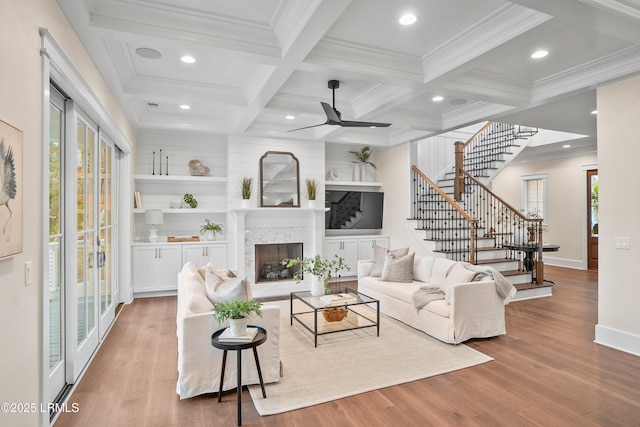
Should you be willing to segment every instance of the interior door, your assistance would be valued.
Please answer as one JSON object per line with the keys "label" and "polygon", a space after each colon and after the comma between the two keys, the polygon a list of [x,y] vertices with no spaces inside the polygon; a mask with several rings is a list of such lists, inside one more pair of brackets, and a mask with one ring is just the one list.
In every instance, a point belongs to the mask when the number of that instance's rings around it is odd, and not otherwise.
{"label": "interior door", "polygon": [[598,170],[587,170],[587,224],[588,228],[587,232],[588,268],[590,270],[598,270],[598,230],[599,226],[598,209],[599,194],[598,177]]}
{"label": "interior door", "polygon": [[97,263],[99,279],[100,311],[99,332],[101,340],[115,318],[114,289],[115,266],[113,261],[117,259],[114,255],[114,249],[118,246],[114,244],[115,235],[115,211],[112,204],[115,196],[114,185],[115,149],[102,135],[100,139],[98,163],[99,167],[99,181],[98,185],[99,199],[98,217],[99,227],[99,238],[97,242]]}

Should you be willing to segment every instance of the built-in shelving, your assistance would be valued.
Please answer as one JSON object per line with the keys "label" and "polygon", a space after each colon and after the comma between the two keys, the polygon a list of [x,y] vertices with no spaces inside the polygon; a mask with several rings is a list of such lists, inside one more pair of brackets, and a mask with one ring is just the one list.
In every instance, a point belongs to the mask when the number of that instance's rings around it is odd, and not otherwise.
{"label": "built-in shelving", "polygon": [[161,175],[141,174],[134,175],[134,180],[141,182],[178,182],[201,183],[225,183],[228,181],[227,177],[205,176],[177,175]]}
{"label": "built-in shelving", "polygon": [[144,208],[136,208],[132,210],[135,213],[144,213],[148,210],[159,210],[163,213],[172,214],[200,214],[219,213],[224,214],[228,211],[225,209],[219,209],[197,208],[174,208],[176,209],[168,208],[161,209],[153,208],[146,209]]}
{"label": "built-in shelving", "polygon": [[383,183],[375,182],[350,181],[325,181],[325,187],[381,187]]}

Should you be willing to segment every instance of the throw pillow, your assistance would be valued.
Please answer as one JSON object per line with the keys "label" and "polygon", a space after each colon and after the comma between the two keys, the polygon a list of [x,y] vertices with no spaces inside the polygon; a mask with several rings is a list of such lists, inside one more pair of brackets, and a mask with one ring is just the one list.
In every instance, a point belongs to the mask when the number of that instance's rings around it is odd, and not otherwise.
{"label": "throw pillow", "polygon": [[205,283],[206,295],[210,301],[215,303],[216,293],[218,288],[226,281],[224,277],[217,272],[217,271],[210,268],[206,269]]}
{"label": "throw pillow", "polygon": [[206,272],[208,268],[214,271],[217,271],[218,269],[213,263],[209,262],[204,266],[202,266],[197,269],[204,281],[205,278],[206,280]]}
{"label": "throw pillow", "polygon": [[202,277],[198,274],[197,274],[199,270],[198,269],[193,262],[189,261],[184,265],[182,270],[181,272],[184,277],[189,277],[196,281],[198,283],[204,286],[204,277]]}
{"label": "throw pillow", "polygon": [[444,282],[440,287],[445,294],[445,302],[450,303],[450,291],[452,287],[461,283],[465,283],[473,281],[478,273],[470,270],[464,266],[468,263],[462,262],[457,262],[449,272]]}
{"label": "throw pillow", "polygon": [[201,280],[200,275],[196,272],[187,273],[183,279],[183,285],[184,287],[183,292],[186,302],[185,314],[196,314],[209,312],[213,309],[213,305],[207,297],[204,287],[200,285],[199,280]]}
{"label": "throw pillow", "polygon": [[446,258],[436,258],[434,261],[430,283],[439,286],[443,285],[447,275],[449,272],[457,262]]}
{"label": "throw pillow", "polygon": [[385,257],[387,253],[392,253],[395,257],[399,258],[407,255],[409,251],[409,247],[391,250],[386,248],[374,245],[374,264],[373,264],[369,275],[373,277],[381,277],[385,261]]}
{"label": "throw pillow", "polygon": [[380,280],[387,281],[408,283],[413,281],[413,267],[415,252],[401,257],[395,257],[392,252],[388,252],[385,257],[385,261]]}
{"label": "throw pillow", "polygon": [[237,274],[231,270],[229,268],[226,272],[226,277],[230,278],[234,278],[237,277]]}
{"label": "throw pillow", "polygon": [[228,301],[236,299],[241,299],[248,300],[247,286],[245,278],[235,277],[237,278],[232,278],[220,284],[216,289],[211,299],[214,304]]}

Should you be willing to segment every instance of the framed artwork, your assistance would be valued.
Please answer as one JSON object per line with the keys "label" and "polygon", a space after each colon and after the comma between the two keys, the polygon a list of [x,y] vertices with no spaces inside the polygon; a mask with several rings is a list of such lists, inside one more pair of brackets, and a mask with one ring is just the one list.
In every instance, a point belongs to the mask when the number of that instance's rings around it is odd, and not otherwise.
{"label": "framed artwork", "polygon": [[23,251],[23,199],[24,195],[23,172],[23,132],[0,120],[0,259],[17,255]]}

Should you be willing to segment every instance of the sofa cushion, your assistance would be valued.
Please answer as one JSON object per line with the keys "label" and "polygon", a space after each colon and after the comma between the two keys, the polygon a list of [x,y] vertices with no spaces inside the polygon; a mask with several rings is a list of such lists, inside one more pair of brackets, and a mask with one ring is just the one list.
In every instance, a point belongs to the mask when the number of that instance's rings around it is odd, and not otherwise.
{"label": "sofa cushion", "polygon": [[444,258],[435,258],[433,266],[432,273],[430,280],[430,283],[434,285],[440,286],[444,284],[447,275],[450,270],[457,262]]}
{"label": "sofa cushion", "polygon": [[184,272],[181,284],[184,288],[182,292],[185,300],[185,314],[188,315],[209,312],[213,309],[213,305],[208,298],[204,287],[201,282],[201,278],[197,270]]}
{"label": "sofa cushion", "polygon": [[450,314],[451,306],[443,300],[437,300],[429,303],[423,309],[443,317],[448,318]]}
{"label": "sofa cushion", "polygon": [[205,276],[205,287],[207,296],[211,302],[215,302],[216,294],[217,290],[228,278],[207,266]]}
{"label": "sofa cushion", "polygon": [[385,257],[387,253],[391,253],[398,258],[402,257],[407,255],[409,251],[409,247],[391,250],[386,248],[374,245],[374,261],[369,275],[375,277],[381,277],[384,266],[385,261]]}
{"label": "sofa cushion", "polygon": [[388,252],[385,256],[385,260],[381,277],[382,281],[388,281],[408,283],[413,281],[413,268],[415,252],[401,257],[396,257],[392,252]]}
{"label": "sofa cushion", "polygon": [[206,279],[206,275],[207,269],[210,269],[214,271],[218,271],[218,268],[211,262],[209,262],[205,265],[197,268],[197,270],[200,274],[204,281]]}
{"label": "sofa cushion", "polygon": [[450,291],[451,287],[456,285],[462,283],[473,281],[475,277],[478,273],[465,268],[466,263],[458,262],[451,269],[447,275],[444,282],[440,287],[445,294],[445,301],[450,304]]}
{"label": "sofa cushion", "polygon": [[384,295],[400,300],[413,306],[413,296],[423,283],[414,281],[410,283],[392,282],[387,282],[383,281],[379,278],[376,278],[369,276],[360,279],[365,285]]}
{"label": "sofa cushion", "polygon": [[429,256],[420,255],[416,255],[414,259],[413,272],[413,279],[419,281],[426,283],[430,283],[435,257]]}

